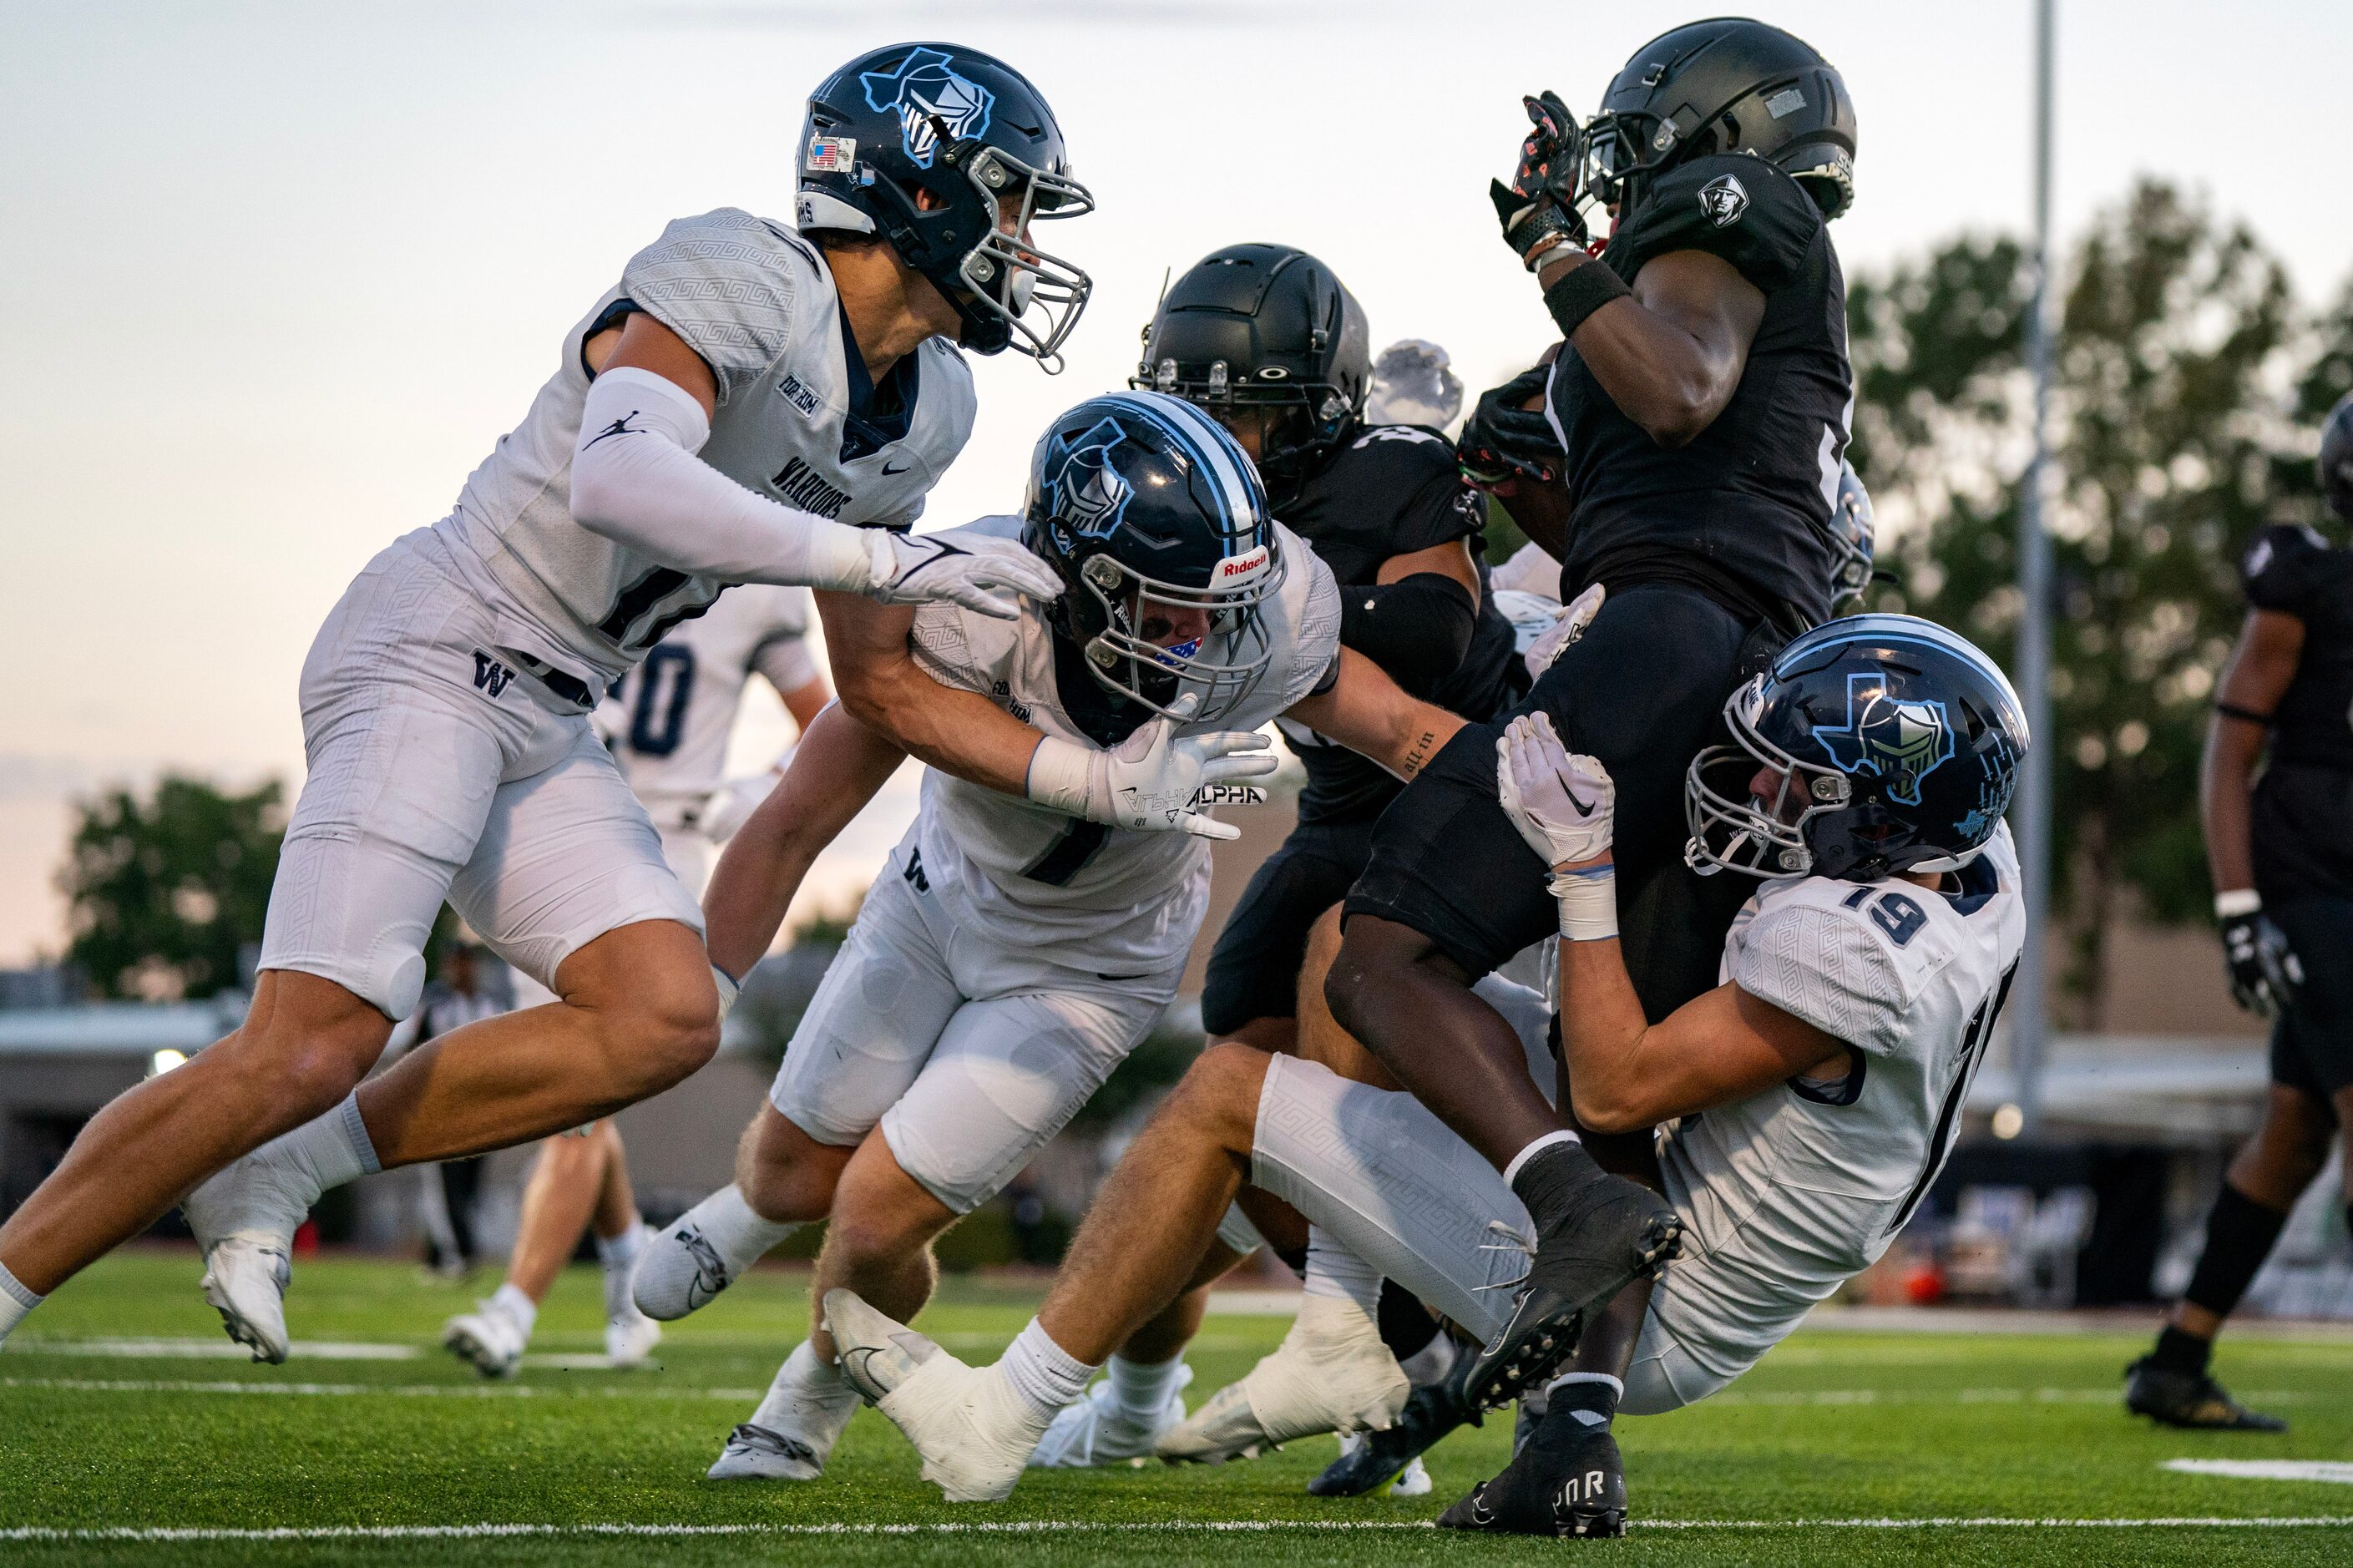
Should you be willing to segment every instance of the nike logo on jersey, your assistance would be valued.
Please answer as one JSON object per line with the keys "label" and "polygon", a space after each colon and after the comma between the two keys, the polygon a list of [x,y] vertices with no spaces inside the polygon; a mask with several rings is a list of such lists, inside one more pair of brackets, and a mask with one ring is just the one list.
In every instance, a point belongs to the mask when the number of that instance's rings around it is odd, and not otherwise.
{"label": "nike logo on jersey", "polygon": [[908,471],[908,466],[904,465],[895,468],[892,467],[886,460],[881,472],[886,477],[893,477]]}
{"label": "nike logo on jersey", "polygon": [[498,660],[478,648],[473,655],[475,662],[474,687],[486,691],[494,700],[500,698],[513,677],[513,672]]}
{"label": "nike logo on jersey", "polygon": [[846,505],[853,499],[850,493],[838,488],[815,472],[804,459],[795,456],[770,481],[781,500],[789,505],[829,520],[837,520]]}
{"label": "nike logo on jersey", "polygon": [[586,443],[586,447],[591,447],[609,437],[621,435],[643,433],[638,427],[630,425],[629,421],[638,416],[639,411],[632,410],[631,414],[616,420]]}

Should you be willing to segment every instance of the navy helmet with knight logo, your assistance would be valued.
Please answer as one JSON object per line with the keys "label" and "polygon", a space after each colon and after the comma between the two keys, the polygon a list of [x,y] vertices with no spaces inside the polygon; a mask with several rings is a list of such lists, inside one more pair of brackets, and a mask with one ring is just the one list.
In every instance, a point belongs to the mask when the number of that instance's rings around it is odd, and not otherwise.
{"label": "navy helmet with knight logo", "polygon": [[1767,878],[1812,874],[1867,883],[1899,873],[1955,870],[1977,857],[2006,811],[2030,741],[2022,707],[2000,668],[1966,639],[1934,623],[1906,615],[1867,614],[1829,622],[1788,644],[1768,670],[1735,691],[1723,710],[1735,742],[1703,750],[1686,773],[1686,809],[1692,834],[1685,858],[1704,875],[1727,869]]}
{"label": "navy helmet with knight logo", "polygon": [[[1165,715],[1183,695],[1198,699],[1190,721],[1212,722],[1230,712],[1253,691],[1272,660],[1273,647],[1259,609],[1281,589],[1284,568],[1257,472],[1229,434],[1198,409],[1173,396],[1133,391],[1087,399],[1054,420],[1034,449],[1022,537],[1025,546],[1054,566],[1067,588],[1049,612],[1053,629],[1080,648],[1089,673],[1104,689]],[[1203,634],[1171,646],[1154,635],[1155,621],[1199,625]]]}
{"label": "navy helmet with knight logo", "polygon": [[985,355],[1013,348],[1059,371],[1060,347],[1073,329],[1092,289],[1086,272],[1035,247],[1029,233],[1033,221],[1074,217],[1093,209],[1092,193],[1071,177],[1063,135],[1042,95],[1019,72],[988,54],[945,43],[911,43],[868,51],[832,74],[810,97],[798,149],[798,226],[880,236],[939,290],[959,314],[959,344]]}

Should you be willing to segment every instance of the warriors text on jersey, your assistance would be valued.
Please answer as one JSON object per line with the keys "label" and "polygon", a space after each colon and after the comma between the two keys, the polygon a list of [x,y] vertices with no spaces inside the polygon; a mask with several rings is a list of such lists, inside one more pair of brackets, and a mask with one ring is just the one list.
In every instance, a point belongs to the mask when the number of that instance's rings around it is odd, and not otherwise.
{"label": "warriors text on jersey", "polygon": [[1765,883],[1742,911],[1726,941],[1723,978],[1849,1045],[1849,1065],[1682,1121],[1661,1144],[1666,1191],[1688,1225],[1683,1260],[1667,1270],[1651,1310],[1709,1371],[1736,1374],[1785,1334],[1806,1310],[1877,1258],[1915,1212],[1953,1147],[1968,1090],[1980,1064],[2025,936],[2014,848],[2004,826],[1968,868],[1948,875],[1949,892],[1935,893],[1898,879],[1869,885],[1814,878]]}
{"label": "warriors text on jersey", "polygon": [[582,355],[586,340],[641,310],[671,329],[711,366],[718,398],[702,459],[747,489],[781,503],[847,524],[906,527],[969,435],[975,408],[969,369],[945,339],[928,338],[885,378],[897,406],[887,416],[859,417],[870,389],[820,251],[790,228],[732,208],[672,223],[566,336],[560,363],[524,418],[468,479],[453,513],[435,529],[452,570],[495,611],[501,645],[600,690],[681,621],[704,611],[725,584],[683,574],[580,526],[570,514],[570,470],[590,375]]}
{"label": "warriors text on jersey", "polygon": [[808,589],[755,583],[731,588],[706,614],[681,624],[649,652],[640,665],[612,688],[594,715],[630,787],[663,832],[681,826],[723,782],[727,750],[748,678],[759,672],[780,694],[808,683],[818,673],[806,642],[813,611]]}
{"label": "warriors text on jersey", "polygon": [[[1467,538],[1475,554],[1486,517],[1483,498],[1462,483],[1451,445],[1432,430],[1400,425],[1367,428],[1317,469],[1282,510],[1282,521],[1311,542],[1342,588],[1373,584],[1387,560]],[[1371,820],[1403,786],[1386,769],[1353,752],[1319,740],[1300,725],[1285,725],[1282,731],[1299,753],[1308,776],[1298,805],[1300,821]],[[1503,705],[1514,664],[1512,630],[1494,608],[1480,565],[1482,588],[1470,646],[1458,667],[1437,683],[1398,681],[1414,694],[1472,720],[1487,720]]]}
{"label": "warriors text on jersey", "polygon": [[1601,259],[1630,285],[1651,259],[1690,249],[1721,257],[1766,296],[1766,308],[1740,381],[1725,410],[1687,446],[1664,448],[1619,409],[1572,346],[1563,348],[1549,383],[1546,409],[1566,453],[1566,485],[1571,502],[1562,598],[1598,580],[1613,592],[1648,580],[1689,582],[1742,611],[1788,623],[1787,605],[1810,626],[1828,618],[1832,555],[1829,530],[1852,402],[1842,275],[1820,214],[1794,178],[1759,158],[1731,154],[1696,158],[1661,174],[1613,235]]}
{"label": "warriors text on jersey", "polygon": [[2295,673],[2272,714],[2267,769],[2256,786],[2252,828],[2256,885],[2268,904],[2276,905],[2307,893],[2353,899],[2353,551],[2331,548],[2310,528],[2275,525],[2260,532],[2242,563],[2246,596],[2253,608],[2294,616],[2305,630]]}
{"label": "warriors text on jersey", "polygon": [[[934,771],[923,778],[921,814],[912,833],[931,891],[998,942],[1029,941],[1071,967],[1106,973],[1147,973],[1182,960],[1207,910],[1209,857],[1205,841],[1187,833],[1127,831],[1085,822]],[[1108,700],[1066,640],[1057,637],[1032,605],[1016,621],[992,620],[948,605],[926,605],[917,611],[912,646],[919,666],[941,683],[981,693],[1050,735],[1100,748],[1106,742],[1088,728]],[[1339,596],[1330,571],[1300,538],[1277,523],[1274,533],[1286,574],[1282,587],[1259,611],[1274,657],[1256,689],[1234,711],[1198,730],[1240,731],[1257,728],[1320,689],[1338,658]],[[974,551],[1018,551],[1019,519],[993,517],[942,535]],[[1151,716],[1134,707],[1135,723]]]}

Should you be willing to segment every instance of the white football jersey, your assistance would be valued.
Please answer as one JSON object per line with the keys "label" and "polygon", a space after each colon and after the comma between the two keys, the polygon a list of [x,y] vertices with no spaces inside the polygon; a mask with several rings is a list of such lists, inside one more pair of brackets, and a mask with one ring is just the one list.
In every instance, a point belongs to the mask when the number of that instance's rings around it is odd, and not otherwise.
{"label": "white football jersey", "polygon": [[628,305],[650,312],[711,365],[718,397],[702,460],[762,496],[846,524],[906,527],[969,436],[976,408],[969,367],[944,338],[929,338],[914,351],[915,396],[905,437],[850,460],[842,458],[849,380],[839,298],[819,250],[791,228],[733,208],[672,222],[566,335],[559,365],[522,420],[468,479],[452,515],[436,527],[459,574],[498,611],[503,645],[602,690],[684,616],[712,602],[725,584],[677,571],[576,524],[569,505],[570,470],[588,383],[583,342]]}
{"label": "white football jersey", "polygon": [[609,745],[631,790],[646,806],[657,827],[668,831],[684,825],[723,781],[728,746],[748,679],[756,672],[782,693],[807,683],[818,672],[806,641],[813,613],[811,595],[804,587],[754,584],[732,587],[703,616],[682,622],[649,652],[640,664],[610,689],[591,721]]}
{"label": "white football jersey", "polygon": [[[1055,962],[1101,974],[1151,974],[1184,959],[1207,910],[1210,853],[1206,840],[1184,832],[1129,831],[1080,820],[938,772],[925,772],[913,838],[931,889],[968,925],[997,942],[1051,948]],[[996,620],[949,605],[927,604],[917,610],[912,645],[919,665],[943,684],[979,692],[1045,733],[1101,750],[1069,717],[1057,683],[1056,637],[1038,608],[1026,602],[1019,620]],[[1286,574],[1281,591],[1260,607],[1274,656],[1261,681],[1236,712],[1180,732],[1254,730],[1319,689],[1339,656],[1340,598],[1331,572],[1300,536],[1274,524]],[[988,518],[941,535],[975,551],[1020,551],[1018,518]]]}
{"label": "white football jersey", "polygon": [[1814,877],[1765,883],[1744,908],[1727,939],[1722,977],[1850,1045],[1851,1068],[1820,1079],[1799,1079],[1679,1122],[1660,1144],[1667,1193],[1687,1222],[1686,1258],[1705,1258],[1705,1267],[1670,1265],[1651,1310],[1710,1371],[1736,1374],[1781,1338],[1808,1310],[1879,1257],[1917,1208],[1952,1149],[1965,1101],[2023,945],[2025,924],[2015,848],[2004,826],[1947,894],[1895,879],[1866,885]]}

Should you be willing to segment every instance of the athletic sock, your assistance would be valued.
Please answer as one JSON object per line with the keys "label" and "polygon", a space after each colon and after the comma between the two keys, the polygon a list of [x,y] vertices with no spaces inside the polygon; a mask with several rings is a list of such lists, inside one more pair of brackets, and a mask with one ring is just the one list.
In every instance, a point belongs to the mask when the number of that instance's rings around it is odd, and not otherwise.
{"label": "athletic sock", "polygon": [[535,1325],[538,1305],[525,1292],[510,1281],[501,1285],[491,1300],[491,1304],[508,1315],[518,1324],[525,1340],[529,1338]]}
{"label": "athletic sock", "polygon": [[2203,1375],[2210,1363],[2213,1341],[2190,1334],[2169,1324],[2161,1330],[2149,1359],[2154,1365],[2163,1370],[2191,1375]]}
{"label": "athletic sock", "polygon": [[606,1270],[626,1273],[633,1267],[641,1249],[646,1232],[644,1226],[639,1223],[632,1225],[613,1237],[597,1237],[595,1245],[601,1262]]}
{"label": "athletic sock", "polygon": [[810,1441],[812,1447],[828,1451],[860,1400],[859,1394],[842,1375],[838,1364],[819,1360],[812,1342],[805,1339],[786,1359],[751,1419],[751,1424]]}
{"label": "athletic sock", "polygon": [[1113,1399],[1122,1414],[1139,1425],[1151,1425],[1164,1409],[1185,1365],[1181,1354],[1158,1363],[1136,1363],[1114,1353],[1105,1364]]}
{"label": "athletic sock", "polygon": [[1623,1381],[1613,1375],[1601,1373],[1569,1373],[1553,1380],[1546,1387],[1546,1414],[1549,1415],[1567,1411],[1584,1426],[1609,1426],[1623,1395]]}
{"label": "athletic sock", "polygon": [[4,1342],[16,1326],[45,1300],[44,1296],[34,1292],[23,1285],[4,1264],[0,1264],[0,1342]]}
{"label": "athletic sock", "polygon": [[703,1236],[726,1264],[731,1275],[739,1274],[802,1227],[797,1222],[773,1222],[758,1215],[744,1197],[739,1187],[730,1184],[696,1206],[691,1215]]}
{"label": "athletic sock", "polygon": [[1058,1345],[1034,1317],[996,1365],[1015,1394],[1036,1413],[1048,1419],[1081,1397],[1097,1368],[1077,1361]]}
{"label": "athletic sock", "polygon": [[382,1169],[358,1106],[355,1090],[331,1110],[283,1135],[256,1153],[292,1165],[303,1173],[321,1194]]}
{"label": "athletic sock", "polygon": [[1433,1342],[1443,1338],[1437,1321],[1416,1297],[1392,1279],[1384,1279],[1375,1321],[1384,1342],[1402,1365],[1429,1348]]}
{"label": "athletic sock", "polygon": [[2204,1247],[2182,1300],[2222,1318],[2230,1315],[2271,1252],[2285,1223],[2288,1215],[2262,1205],[2225,1183],[2209,1215]]}
{"label": "athletic sock", "polygon": [[1575,1131],[1561,1130],[1539,1137],[1522,1148],[1506,1165],[1503,1173],[1506,1184],[1526,1199],[1521,1186],[1521,1177],[1532,1164],[1541,1165],[1550,1163],[1538,1158],[1547,1151],[1560,1146],[1579,1144],[1582,1141]]}
{"label": "athletic sock", "polygon": [[1381,1290],[1381,1275],[1327,1231],[1311,1224],[1303,1287],[1304,1295],[1351,1301],[1369,1319],[1377,1314]]}
{"label": "athletic sock", "polygon": [[1460,1349],[1451,1336],[1443,1332],[1435,1332],[1421,1349],[1399,1360],[1399,1366],[1414,1388],[1428,1387],[1443,1380],[1453,1368]]}

